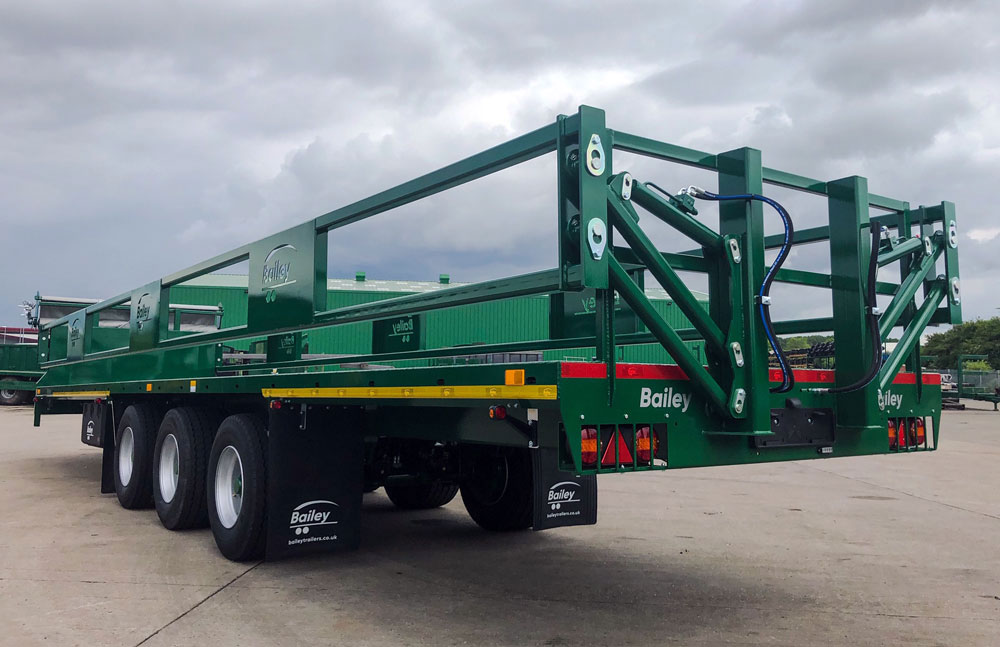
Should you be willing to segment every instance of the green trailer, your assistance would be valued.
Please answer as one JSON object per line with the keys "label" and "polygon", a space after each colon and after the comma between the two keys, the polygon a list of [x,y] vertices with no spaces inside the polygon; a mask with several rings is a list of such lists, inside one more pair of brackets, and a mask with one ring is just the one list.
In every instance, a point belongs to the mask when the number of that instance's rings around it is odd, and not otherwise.
{"label": "green trailer", "polygon": [[[976,386],[965,381],[965,365],[967,361],[983,360],[984,361],[988,359],[988,355],[978,354],[959,354],[958,358],[956,400],[957,404],[962,398],[983,401],[993,404],[995,412],[998,408],[998,404],[1000,404],[1000,386],[990,388],[981,386]],[[963,409],[965,405],[960,405]]]}
{"label": "green trailer", "polygon": [[[5,340],[9,338],[22,339],[20,343],[0,343],[0,405],[19,405],[30,404],[35,396],[37,380],[44,374],[39,364],[47,359],[47,350],[39,350],[36,337],[33,341],[28,341],[38,333],[34,327],[49,323],[88,306],[100,303],[98,299],[56,297],[36,294],[33,301],[24,303],[25,314],[31,328],[2,328]],[[189,305],[169,304],[168,325],[175,328],[183,321],[185,330],[203,331],[219,329],[223,310],[221,306]],[[93,332],[93,349],[112,348],[128,340],[129,313],[127,308],[118,307],[107,310],[98,330]]]}
{"label": "green trailer", "polygon": [[[928,208],[872,193],[861,176],[822,181],[762,166],[761,152],[747,147],[713,155],[608,128],[603,111],[583,105],[578,111],[502,145],[40,326],[39,350],[45,374],[37,385],[35,424],[47,415],[82,413],[81,440],[103,449],[102,492],[114,492],[125,509],[153,506],[169,530],[209,524],[220,551],[231,560],[282,557],[358,547],[363,493],[381,487],[399,509],[430,508],[446,504],[459,492],[472,519],[486,530],[511,531],[597,523],[597,476],[692,467],[932,451],[938,447],[941,405],[940,376],[921,370],[918,339],[928,325],[961,321],[955,209],[948,201]],[[549,270],[364,303],[327,305],[328,240],[344,227],[546,154],[554,157],[557,201],[553,208],[558,264]],[[430,343],[435,312],[531,296],[546,299],[549,328],[536,338],[468,346]],[[167,314],[172,292],[209,275],[247,263],[246,321],[205,331],[175,330]],[[674,195],[613,165],[615,150],[711,172],[718,178],[718,192],[691,187]],[[835,370],[794,370],[779,349],[777,335],[832,332]],[[795,319],[790,304],[774,303],[783,318],[772,321],[770,286],[776,282],[829,289],[832,316]],[[304,353],[303,335],[361,322],[371,323],[371,353]],[[825,197],[829,224],[797,231],[785,207],[763,193],[769,184]],[[829,274],[782,267],[792,247],[825,246],[831,258]],[[662,315],[645,294],[646,276],[664,289],[688,323],[679,328]],[[617,347],[657,343],[674,363],[621,362]],[[661,252],[647,236],[649,227],[665,227],[697,244],[687,252]],[[112,342],[100,339],[101,320],[115,308],[129,311],[127,334]],[[679,272],[703,273],[709,286],[707,307],[680,278]],[[527,361],[544,352],[585,348],[579,360]],[[718,231],[697,219],[699,205],[719,203]],[[779,214],[785,233],[764,235],[764,207]],[[879,266],[898,265],[899,283],[877,279]],[[568,320],[567,302],[587,302],[586,316]],[[883,343],[890,333],[900,340],[884,359]],[[259,340],[252,354],[237,345]]]}
{"label": "green trailer", "polygon": [[0,405],[21,405],[31,403],[35,389],[35,382],[43,374],[38,365],[37,345],[33,343],[14,343],[12,344],[0,344]]}
{"label": "green trailer", "polygon": [[[422,319],[426,333],[422,342],[426,347],[473,346],[507,342],[532,341],[549,335],[551,301],[547,295],[530,295],[523,297],[479,303],[430,312]],[[444,273],[437,281],[371,279],[364,271],[357,271],[353,278],[327,278],[327,310],[412,294],[431,292],[450,287],[465,287]],[[226,326],[246,324],[248,275],[214,273],[188,281],[172,290],[172,298],[182,304],[224,305]],[[303,336],[303,352],[307,354],[368,354],[372,352],[372,322],[359,322],[340,326],[310,330]],[[617,357],[620,361],[646,363],[672,363],[670,357],[658,343],[618,346]],[[567,331],[592,325],[593,297],[583,294],[563,302]],[[644,291],[660,315],[677,329],[691,325],[664,291],[654,285],[647,285]],[[593,348],[538,351],[544,359],[592,358]],[[259,354],[266,345],[266,336],[246,343],[233,341],[234,346]],[[617,325],[622,332],[638,332],[643,324],[634,318],[623,318]],[[439,364],[448,360],[437,358],[404,362],[408,366]],[[698,360],[704,359],[702,342],[693,341],[687,343]],[[694,292],[703,308],[707,307],[707,294]]]}

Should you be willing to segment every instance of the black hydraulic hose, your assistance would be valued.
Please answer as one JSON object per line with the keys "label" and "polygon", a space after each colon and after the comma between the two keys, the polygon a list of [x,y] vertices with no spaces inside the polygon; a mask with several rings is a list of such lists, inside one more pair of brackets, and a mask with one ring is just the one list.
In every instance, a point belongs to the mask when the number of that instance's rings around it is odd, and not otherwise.
{"label": "black hydraulic hose", "polygon": [[777,273],[787,258],[794,239],[794,228],[790,215],[777,201],[759,194],[745,194],[723,195],[712,193],[693,186],[681,191],[698,198],[716,201],[743,200],[757,200],[768,204],[777,211],[782,220],[785,230],[783,243],[777,256],[770,266],[760,287],[757,297],[758,309],[767,338],[778,360],[782,373],[782,384],[769,390],[775,393],[784,393],[793,389],[795,383],[794,374],[789,361],[776,336],[770,314],[770,300],[769,291]]}
{"label": "black hydraulic hose", "polygon": [[879,317],[877,303],[876,280],[877,276],[879,243],[881,238],[881,227],[874,221],[871,225],[871,248],[866,297],[866,306],[868,323],[873,355],[869,369],[865,376],[849,385],[827,389],[816,389],[820,391],[831,393],[846,393],[860,390],[868,386],[878,375],[882,366],[882,344],[879,329]]}

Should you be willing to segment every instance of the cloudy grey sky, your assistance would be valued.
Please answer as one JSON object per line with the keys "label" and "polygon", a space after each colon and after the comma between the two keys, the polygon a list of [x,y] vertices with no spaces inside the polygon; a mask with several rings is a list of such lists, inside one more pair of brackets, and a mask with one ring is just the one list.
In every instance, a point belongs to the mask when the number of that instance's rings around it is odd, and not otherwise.
{"label": "cloudy grey sky", "polygon": [[[609,126],[712,152],[750,145],[764,150],[764,164],[827,180],[855,174],[867,176],[872,191],[925,205],[952,199],[959,207],[965,318],[999,314],[1000,224],[992,215],[993,192],[1000,177],[1000,3],[905,1],[633,3],[529,2],[293,2],[128,3],[94,0],[87,3],[1,0],[0,22],[0,324],[21,324],[16,304],[36,293],[106,297],[300,222],[549,122],[585,103],[607,109]],[[552,158],[544,158],[447,195],[340,231],[331,242],[331,277],[365,270],[371,278],[477,280],[555,265],[555,201]],[[715,182],[700,172],[619,156],[615,167],[670,186]],[[788,203],[801,227],[825,218],[823,200],[773,192]],[[789,266],[823,268],[826,247],[796,254]],[[797,300],[806,316],[827,312],[826,295],[812,293]],[[687,247],[665,230],[652,235],[666,250]]]}

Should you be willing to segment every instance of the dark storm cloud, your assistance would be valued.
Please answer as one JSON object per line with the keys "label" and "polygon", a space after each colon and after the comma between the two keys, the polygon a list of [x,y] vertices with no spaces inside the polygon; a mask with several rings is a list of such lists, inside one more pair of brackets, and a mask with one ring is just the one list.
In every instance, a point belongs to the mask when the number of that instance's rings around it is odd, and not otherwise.
{"label": "dark storm cloud", "polygon": [[[5,3],[0,9],[0,245],[7,280],[0,284],[0,323],[18,323],[13,305],[36,291],[104,297],[304,220],[535,128],[585,102],[606,108],[611,126],[712,152],[751,145],[763,149],[766,164],[825,179],[858,173],[871,178],[872,190],[925,203],[956,200],[963,229],[963,266],[967,314],[990,315],[996,305],[979,274],[1000,269],[988,207],[1000,164],[997,10],[988,2],[718,2],[667,7],[662,1],[610,5],[557,1],[496,4],[467,2],[273,3]],[[376,278],[435,278],[438,271],[469,281],[555,264],[554,188],[546,159],[338,232],[331,239],[331,269],[340,276],[361,268]],[[667,184],[713,183],[705,174],[621,156],[619,167]],[[823,217],[823,201],[783,194],[808,224]],[[667,249],[686,246],[665,228],[650,225],[650,235]],[[790,259],[798,267],[822,269],[824,255],[808,252]],[[823,311],[825,296],[810,294],[799,300],[807,310]]]}

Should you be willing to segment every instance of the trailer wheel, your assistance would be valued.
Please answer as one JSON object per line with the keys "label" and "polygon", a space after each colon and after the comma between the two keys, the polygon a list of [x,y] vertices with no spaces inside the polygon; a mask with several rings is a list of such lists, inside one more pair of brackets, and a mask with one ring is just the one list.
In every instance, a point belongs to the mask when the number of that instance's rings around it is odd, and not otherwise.
{"label": "trailer wheel", "polygon": [[461,491],[463,502],[472,519],[482,528],[493,531],[506,531],[521,530],[531,526],[533,512],[533,477],[531,457],[527,449],[506,447],[476,446],[466,446],[462,455],[464,477],[461,486]]}
{"label": "trailer wheel", "polygon": [[208,526],[206,487],[206,473],[212,436],[218,425],[218,419],[211,410],[188,407],[179,407],[169,411],[161,423],[155,444],[153,462],[155,477],[153,481],[153,495],[156,511],[164,527],[173,530]]}
{"label": "trailer wheel", "polygon": [[226,558],[236,561],[256,559],[263,555],[265,544],[266,512],[266,490],[267,482],[265,452],[266,431],[263,421],[250,413],[228,416],[221,424],[213,442],[208,466],[207,501],[209,522],[218,548]]}
{"label": "trailer wheel", "polygon": [[458,484],[448,481],[436,479],[397,484],[385,484],[384,488],[388,497],[396,507],[405,510],[428,509],[439,507],[445,505],[455,498],[459,488]]}
{"label": "trailer wheel", "polygon": [[17,392],[18,394],[18,400],[17,404],[24,405],[32,404],[34,397],[34,390],[22,390]]}
{"label": "trailer wheel", "polygon": [[152,504],[153,454],[157,430],[157,418],[155,409],[147,404],[137,404],[126,407],[116,433],[116,441],[114,451],[114,484],[117,497],[123,508],[130,509],[149,508]]}
{"label": "trailer wheel", "polygon": [[19,404],[19,396],[20,392],[13,389],[2,389],[0,392],[0,405],[14,405]]}
{"label": "trailer wheel", "polygon": [[[31,402],[34,394],[33,390],[2,389],[0,392],[0,405],[23,405]],[[0,377],[2,379],[16,381],[29,381],[18,377]]]}

